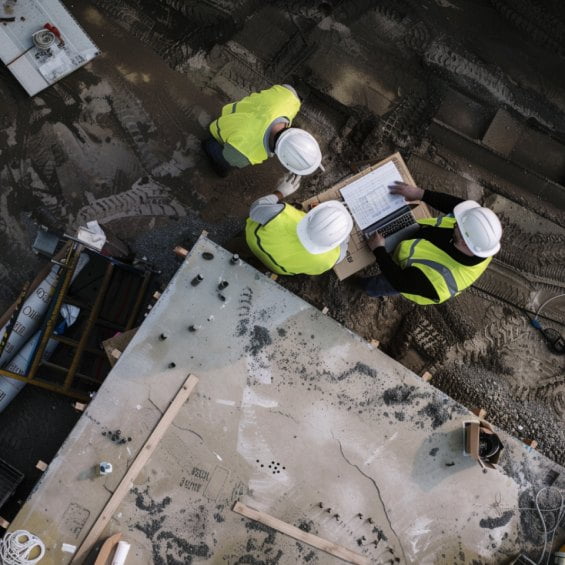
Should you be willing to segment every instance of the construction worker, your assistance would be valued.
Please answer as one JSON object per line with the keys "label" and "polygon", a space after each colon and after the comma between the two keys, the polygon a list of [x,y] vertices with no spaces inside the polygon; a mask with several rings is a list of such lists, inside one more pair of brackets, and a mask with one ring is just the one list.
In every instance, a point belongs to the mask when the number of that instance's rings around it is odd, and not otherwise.
{"label": "construction worker", "polygon": [[316,275],[324,273],[345,258],[349,236],[353,226],[353,220],[343,204],[335,200],[328,201],[318,205],[307,213],[281,201],[298,188],[298,177],[289,174],[278,186],[274,193],[258,199],[251,205],[250,216],[247,220],[245,232],[246,242],[253,253],[270,271],[283,275],[303,274]]}
{"label": "construction worker", "polygon": [[418,220],[421,227],[410,239],[402,241],[395,249],[392,256],[385,250],[385,238],[377,232],[367,243],[374,252],[382,275],[358,279],[357,284],[372,298],[399,294],[420,305],[439,304],[457,295],[476,281],[487,268],[493,256],[499,251],[502,228],[499,220],[495,213],[471,200],[464,200],[447,194],[426,190],[400,182],[388,187],[391,193],[403,195],[407,202],[419,200],[448,215],[433,218]]}
{"label": "construction worker", "polygon": [[203,142],[203,148],[210,159],[217,174],[225,177],[233,167],[241,168],[261,163],[275,154],[283,166],[295,175],[308,175],[321,168],[321,153],[316,139],[304,130],[290,127],[293,120],[300,109],[301,103],[295,90],[290,85],[276,85],[266,90],[252,94],[237,102],[231,103],[223,107],[220,117],[211,122],[209,129],[212,137]]}

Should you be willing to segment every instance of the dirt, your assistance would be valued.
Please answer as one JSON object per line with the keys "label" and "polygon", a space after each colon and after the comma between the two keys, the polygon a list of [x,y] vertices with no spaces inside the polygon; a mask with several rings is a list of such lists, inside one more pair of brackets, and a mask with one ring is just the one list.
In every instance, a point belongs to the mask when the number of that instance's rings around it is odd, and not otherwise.
{"label": "dirt", "polygon": [[[564,292],[565,284],[565,63],[563,59],[565,8],[559,0],[477,0],[356,0],[313,3],[299,0],[197,0],[193,2],[121,0],[79,0],[69,7],[102,51],[101,57],[30,100],[3,65],[0,72],[0,306],[3,311],[42,263],[29,249],[38,224],[70,233],[87,220],[95,218],[162,271],[163,285],[179,266],[171,250],[177,244],[190,247],[204,228],[213,240],[225,245],[240,231],[252,200],[272,190],[284,171],[273,161],[217,179],[199,148],[207,125],[224,103],[274,83],[293,83],[305,102],[295,124],[311,131],[321,141],[326,171],[304,179],[296,201],[316,194],[352,172],[352,165],[377,161],[398,149],[419,185],[486,202],[501,216],[505,231],[500,254],[474,288],[438,307],[419,307],[399,297],[378,301],[363,297],[353,300],[353,287],[338,281],[332,272],[319,277],[278,278],[278,282],[365,338],[379,340],[384,351],[419,374],[430,370],[433,384],[468,407],[485,407],[490,421],[517,436],[538,440],[540,452],[565,465],[565,357],[553,354],[528,320],[547,299]],[[539,319],[543,325],[565,334],[565,298],[546,304]],[[270,334],[241,314],[240,335],[252,331],[250,347],[258,352]],[[421,415],[438,426],[448,415],[430,404]],[[402,418],[403,390],[388,397],[397,418]],[[13,448],[0,441],[0,457]],[[25,408],[24,396],[14,402],[14,409]]]}

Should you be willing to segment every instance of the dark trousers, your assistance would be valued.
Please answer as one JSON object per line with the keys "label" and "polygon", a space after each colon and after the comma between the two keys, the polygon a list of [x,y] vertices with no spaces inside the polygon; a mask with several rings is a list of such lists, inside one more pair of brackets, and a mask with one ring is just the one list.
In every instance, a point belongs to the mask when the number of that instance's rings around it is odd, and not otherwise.
{"label": "dark trousers", "polygon": [[226,177],[233,168],[223,156],[223,146],[212,137],[210,137],[202,141],[202,148],[210,160],[215,173],[222,177]]}
{"label": "dark trousers", "polygon": [[359,279],[359,285],[367,295],[374,298],[386,296],[392,296],[400,294],[390,283],[383,274],[378,274],[380,275],[369,277]]}

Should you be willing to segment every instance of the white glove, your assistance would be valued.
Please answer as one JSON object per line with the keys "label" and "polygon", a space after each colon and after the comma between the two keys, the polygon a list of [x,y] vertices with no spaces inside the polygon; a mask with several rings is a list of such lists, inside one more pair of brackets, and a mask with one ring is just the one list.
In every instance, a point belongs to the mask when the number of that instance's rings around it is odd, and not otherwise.
{"label": "white glove", "polygon": [[300,187],[301,176],[291,173],[286,175],[282,179],[277,186],[276,191],[280,192],[284,198],[295,192]]}

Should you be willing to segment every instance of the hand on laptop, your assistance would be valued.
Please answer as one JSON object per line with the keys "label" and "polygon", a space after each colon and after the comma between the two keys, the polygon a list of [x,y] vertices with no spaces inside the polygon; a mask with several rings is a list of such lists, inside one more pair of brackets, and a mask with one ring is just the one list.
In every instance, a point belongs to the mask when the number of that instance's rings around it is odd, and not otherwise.
{"label": "hand on laptop", "polygon": [[397,194],[401,195],[409,202],[417,200],[421,200],[424,194],[424,189],[399,181],[395,181],[394,184],[389,185],[389,189],[391,194]]}
{"label": "hand on laptop", "polygon": [[373,250],[377,248],[378,247],[384,247],[385,245],[385,238],[378,232],[376,232],[368,239],[367,243],[370,249]]}

